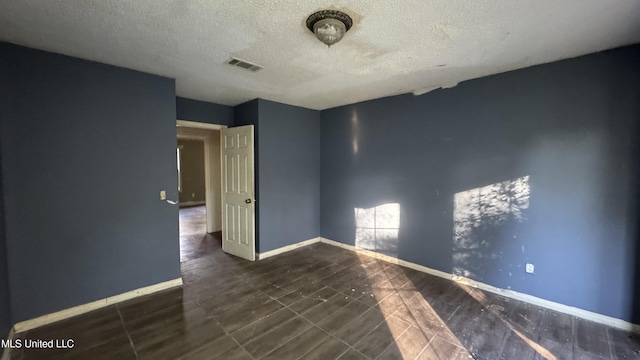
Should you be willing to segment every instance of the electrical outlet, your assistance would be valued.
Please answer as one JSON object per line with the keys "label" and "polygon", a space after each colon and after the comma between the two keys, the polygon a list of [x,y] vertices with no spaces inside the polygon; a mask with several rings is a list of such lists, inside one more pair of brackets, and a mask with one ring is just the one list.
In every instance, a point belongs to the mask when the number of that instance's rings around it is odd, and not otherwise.
{"label": "electrical outlet", "polygon": [[161,190],[160,193],[160,200],[166,200],[166,192],[165,190]]}
{"label": "electrical outlet", "polygon": [[525,270],[527,274],[528,273],[533,274],[534,272],[534,264],[528,263],[527,262]]}

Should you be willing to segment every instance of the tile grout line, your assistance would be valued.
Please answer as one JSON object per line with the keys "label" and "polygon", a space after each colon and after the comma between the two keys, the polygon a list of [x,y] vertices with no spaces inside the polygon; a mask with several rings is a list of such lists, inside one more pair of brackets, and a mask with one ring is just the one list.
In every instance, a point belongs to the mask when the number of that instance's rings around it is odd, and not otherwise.
{"label": "tile grout line", "polygon": [[[295,316],[272,328],[260,335],[246,342],[246,344],[250,344],[258,340],[264,336],[277,329],[291,322],[296,319],[297,316],[298,316],[300,316],[296,314],[296,316]],[[233,333],[238,332],[242,330],[255,323],[256,322],[253,323],[235,331]],[[306,328],[303,332],[307,330]],[[297,337],[296,335],[294,338]]]}
{"label": "tile grout line", "polygon": [[[295,310],[289,306],[292,305],[306,298],[313,298],[310,296],[304,296],[299,300],[288,305],[287,305],[282,302],[277,298],[265,293],[268,296],[280,304],[285,308],[293,312],[296,316],[301,318],[305,320],[310,323],[312,327],[316,327],[331,337],[338,340],[347,346],[347,349],[339,355],[341,356],[350,349],[352,349],[357,352],[360,353],[357,349],[347,343],[343,340],[339,338],[334,336],[321,327],[320,326],[303,315],[303,313]],[[321,299],[325,302],[330,299],[337,296],[348,296],[330,286],[325,286],[320,289],[309,295],[311,295],[325,288],[333,289],[337,293],[327,299]],[[309,330],[307,329],[300,334],[288,340],[288,341],[277,347],[265,355],[277,350],[299,336],[305,332]],[[245,328],[253,324],[258,321],[263,319],[268,316],[266,316],[249,324],[242,328]],[[317,304],[306,310],[311,310],[323,304]],[[295,317],[278,326],[279,327],[295,319]],[[385,321],[382,321],[373,328],[375,329]],[[353,299],[350,303],[358,300],[351,297],[349,297]],[[337,311],[347,306],[348,304],[339,308]],[[367,311],[374,307],[370,305]],[[314,349],[315,347],[304,353],[305,354]],[[353,321],[359,317],[359,316],[351,320]],[[253,339],[249,343],[254,341],[257,339]],[[363,337],[369,334],[370,333],[366,333]],[[345,324],[345,326],[351,322]],[[242,329],[238,329],[238,331]],[[246,349],[242,348],[246,351]]]}
{"label": "tile grout line", "polygon": [[[320,299],[324,302],[315,305],[309,308],[304,312],[299,312],[291,308],[290,306],[295,304],[304,299],[313,297],[308,296],[304,296],[299,300],[287,305],[281,302],[277,298],[275,300],[299,316],[310,322],[315,325],[316,323],[305,317],[303,314],[308,312],[318,307],[337,296],[343,296],[347,297],[351,299],[351,301],[337,309],[334,313],[342,309],[355,301],[369,307],[365,312],[374,307],[376,305],[369,305],[360,301],[337,290],[330,286],[324,286],[324,287],[313,293],[309,295],[311,295],[325,288],[329,288],[337,293],[326,299]],[[351,321],[344,325],[345,326],[363,314],[361,314],[353,319]]]}
{"label": "tile grout line", "polygon": [[[347,346],[344,351],[343,351],[337,355],[334,359],[338,359],[347,352],[351,349],[352,349],[357,352],[360,353],[359,351],[348,344],[341,339],[334,336],[326,331],[320,327],[316,325],[315,326],[320,330],[325,332],[329,337],[330,338],[335,339],[341,342]],[[303,354],[295,360],[302,360],[305,355],[322,345],[323,345],[324,341],[323,342],[317,345]]]}
{"label": "tile grout line", "polygon": [[[499,349],[498,354],[502,355],[504,353],[505,347],[509,338],[511,334],[514,334],[513,330],[509,330],[507,327],[507,331],[504,334],[502,339],[501,340],[500,348]],[[485,314],[481,316],[487,316],[486,312]],[[535,354],[535,350],[534,348],[534,352]]]}
{"label": "tile grout line", "polygon": [[[321,327],[317,323],[312,321],[306,317],[302,313],[292,309],[290,306],[306,298],[312,298],[312,294],[308,295],[303,295],[302,298],[297,301],[290,304],[285,304],[277,298],[272,295],[265,293],[268,296],[273,300],[282,305],[289,310],[301,318],[305,320],[325,333],[330,337],[338,340],[347,346],[347,349],[341,355],[350,349],[352,349],[357,352],[360,353],[358,350],[341,339],[334,336]],[[325,286],[335,291],[338,293],[329,298],[339,295],[343,295],[348,297],[352,299],[350,303],[354,301],[361,303],[363,302],[353,297],[353,296],[341,291],[339,291],[330,286]],[[289,284],[282,286],[278,286],[266,280],[264,280],[268,283],[280,289],[289,290],[291,291],[287,294],[297,291],[297,289],[286,289]],[[373,329],[363,336],[363,338],[365,337],[375,329],[379,327],[384,321],[379,322]],[[296,336],[280,346],[275,349],[273,349],[270,353],[285,345],[298,336]],[[368,306],[369,310],[381,302],[379,301],[374,305],[363,304]],[[317,270],[322,270],[337,263],[333,263],[319,269]],[[280,266],[279,268],[267,273],[270,273],[283,268],[286,268],[286,266]],[[399,336],[402,336],[411,326],[409,323],[409,327],[402,332]],[[458,305],[450,315],[451,316],[458,310],[459,306]],[[231,271],[234,275],[242,277],[238,272]],[[412,280],[410,279],[406,279],[408,280],[398,287],[401,287]],[[428,345],[433,339],[440,331],[438,331],[429,341],[427,344]],[[384,269],[382,269],[371,275],[374,275],[385,271]],[[389,274],[387,274],[386,281],[390,281],[393,277],[389,277]],[[322,304],[318,304],[309,309],[304,309],[308,311]],[[382,352],[383,352],[393,344],[389,344]],[[357,263],[351,266],[346,268],[347,270],[353,266],[357,266]],[[312,350],[316,348],[317,346],[304,353],[305,354]],[[349,304],[343,306],[339,309],[335,311],[338,311]],[[328,275],[325,278],[335,274],[335,273]],[[262,277],[267,274],[262,274],[262,276],[256,276],[258,277]],[[385,298],[386,298],[392,294],[388,294]],[[400,319],[402,322],[407,322],[401,319]],[[291,282],[291,283],[295,282],[297,279]],[[257,322],[265,317],[257,320]],[[421,354],[424,350],[422,348]],[[384,281],[379,282],[383,283]],[[395,289],[396,291],[399,289]],[[349,324],[347,323],[345,326]],[[250,324],[246,326],[250,326]],[[355,319],[351,320],[354,321]],[[301,334],[297,335],[300,336]]]}
{"label": "tile grout line", "polygon": [[[434,334],[429,340],[424,348],[416,355],[415,359],[418,359],[426,350],[431,344],[436,337],[437,335],[438,334]],[[459,349],[458,350],[459,352]]]}
{"label": "tile grout line", "polygon": [[[226,334],[228,336],[243,350],[251,359],[255,360],[255,359],[248,351],[244,346],[239,343],[235,337],[230,334],[219,324]],[[219,354],[222,355],[224,354]]]}
{"label": "tile grout line", "polygon": [[[340,356],[347,352],[351,349],[367,358],[370,358],[363,354],[357,349],[343,340],[335,336],[327,331],[318,324],[312,321],[303,315],[303,313],[300,313],[292,309],[287,305],[284,305],[300,317],[308,321],[313,325],[325,333],[330,337],[335,339],[341,342],[347,346],[346,350],[339,355]],[[336,310],[337,311],[342,309],[354,301],[363,304],[368,307],[367,311],[373,308],[379,304],[383,300],[392,295],[389,294],[379,301],[374,305],[369,305],[344,292],[338,290],[330,286],[326,286],[326,288],[330,288],[338,293],[329,298],[332,298],[338,295],[346,296],[352,299],[352,301]],[[383,320],[375,326],[368,332],[361,337],[358,341],[365,337],[371,333],[386,321]],[[362,315],[361,313],[360,315],[350,321],[341,328],[342,329],[350,323],[354,321]],[[390,281],[393,277],[389,277],[389,274],[384,273],[387,275],[387,279],[384,281],[380,281],[379,283],[383,283],[386,281]],[[372,276],[385,271],[381,268],[380,270],[370,275]],[[401,335],[408,330],[411,325],[408,322],[409,326],[397,337],[403,336]],[[396,342],[388,345],[378,356],[382,354],[388,348]],[[316,346],[303,354],[298,360],[303,358],[301,357],[316,348]],[[405,283],[403,283],[400,287],[411,281],[409,278]],[[352,265],[344,269],[349,269],[353,266],[356,266],[357,264]],[[322,304],[318,304],[310,309],[316,308]],[[292,305],[296,303],[301,300],[299,300],[289,305]],[[401,321],[406,322],[405,320],[399,319]],[[307,296],[303,296],[303,298],[307,298]],[[281,303],[278,299],[274,299]],[[323,269],[329,266],[328,266],[321,268]],[[326,277],[332,276],[331,274]],[[393,316],[392,313],[389,317]],[[399,289],[393,289],[397,291]]]}
{"label": "tile grout line", "polygon": [[118,305],[117,303],[116,306],[115,306],[122,324],[123,328],[131,346],[131,347],[136,359],[140,359],[135,348],[134,343],[128,331],[122,315]]}
{"label": "tile grout line", "polygon": [[[260,357],[264,357],[272,353],[285,346],[295,339],[301,336],[308,331],[314,327],[318,327],[312,322],[311,323],[308,319],[304,319],[308,321],[312,324],[312,326],[302,331],[302,332],[291,338],[279,346],[266,353],[262,356]],[[303,354],[303,355],[307,353],[308,351]]]}
{"label": "tile grout line", "polygon": [[[230,273],[239,278],[243,281],[250,286],[263,293],[274,301],[278,303],[284,307],[277,310],[274,313],[285,308],[291,311],[298,316],[302,317],[299,313],[292,309],[287,305],[283,303],[273,296],[259,289],[254,285],[250,283],[244,278],[242,276],[231,270]],[[244,352],[248,354],[251,359],[255,359],[251,353],[241,344],[220,324],[214,319],[218,325],[220,325],[226,335],[230,337]],[[241,328],[234,331],[235,332],[239,331],[248,327],[268,317],[273,314],[272,312],[246,325]],[[289,290],[284,286],[278,286],[269,282],[265,280],[268,284],[275,286],[280,289]],[[293,338],[276,348],[269,352],[270,353],[274,351],[283,346],[293,339]],[[278,265],[279,267],[263,275],[276,271],[285,267]],[[278,326],[279,327],[295,319],[295,317],[288,320]],[[303,318],[313,325],[316,325],[314,323],[305,318]],[[253,342],[258,339],[253,339],[247,343]],[[292,293],[297,290],[291,290]],[[298,277],[294,282],[299,279]],[[294,338],[301,335],[299,334]]]}
{"label": "tile grout line", "polygon": [[[393,342],[392,342],[379,353],[374,359],[378,359],[385,351],[393,345],[397,346],[397,339],[399,339],[411,326],[411,324],[409,324],[409,326],[402,331],[398,336],[397,338],[393,338]],[[406,323],[406,321],[397,318],[397,317],[393,317],[396,319],[402,321]],[[381,324],[375,327],[378,328]],[[393,332],[390,330],[389,328],[390,332]]]}
{"label": "tile grout line", "polygon": [[[246,277],[242,276],[244,274],[240,274],[239,275],[237,267],[234,272],[234,269],[226,270],[228,271],[232,274],[241,278],[246,281],[248,281],[252,279],[261,278],[270,274],[277,271],[284,269],[286,267],[276,264],[274,265],[278,266],[278,267],[266,272],[267,273],[262,273],[258,271],[255,271],[256,275],[254,276],[250,276],[253,275],[249,273],[250,277]],[[225,266],[224,264],[221,265]]]}
{"label": "tile grout line", "polygon": [[[297,301],[290,304],[285,304],[277,298],[272,295],[265,293],[268,296],[273,300],[282,305],[289,310],[301,318],[305,320],[325,333],[330,337],[338,340],[347,346],[347,348],[340,356],[351,349],[352,349],[358,353],[360,353],[358,350],[341,339],[334,336],[328,332],[316,323],[312,321],[303,315],[303,313],[292,309],[290,306],[306,298],[312,298],[312,294],[308,295],[303,295],[302,298]],[[355,298],[351,295],[341,291],[337,290],[330,286],[325,286],[333,290],[338,293],[331,297],[330,298],[340,295],[346,296],[352,299],[350,303],[354,301],[361,303],[363,302]],[[297,289],[286,289],[289,284],[282,286],[278,286],[266,280],[264,280],[268,283],[280,289],[290,290],[290,293],[297,291]],[[384,321],[379,322],[373,329],[363,336],[363,338],[365,337],[375,329],[379,327]],[[261,274],[261,276],[256,277],[263,277],[263,276],[280,269],[286,268],[286,266],[280,266],[280,267],[271,271],[266,274]],[[298,336],[296,336],[280,346],[275,349],[273,349],[270,353],[285,345]],[[363,304],[368,306],[369,310],[381,302],[379,301],[374,305],[370,305],[363,303]],[[317,270],[321,270],[336,264],[337,263],[333,263],[323,267]],[[230,272],[237,276],[243,277],[237,272],[231,270]],[[308,311],[322,304],[318,304],[308,309],[304,309]],[[387,277],[386,281],[390,281],[393,277],[389,277],[389,274],[384,274],[388,276]],[[384,269],[381,269],[373,275],[384,272]],[[408,283],[412,280],[411,279],[406,279],[408,280],[399,287]],[[403,332],[398,336],[402,336],[408,329],[411,325],[407,329],[403,330]],[[383,352],[392,345],[393,344],[389,344],[383,351]],[[353,266],[358,266],[355,264],[346,268],[347,270]],[[335,272],[326,276],[325,278],[335,274]],[[305,354],[312,350],[316,348],[317,346],[304,353]],[[335,311],[338,311],[349,304],[343,306],[339,309]],[[388,294],[385,298],[386,298],[392,294]],[[291,283],[295,282],[297,279],[291,282]],[[257,320],[257,322],[265,317]],[[430,343],[433,338],[428,342]],[[383,283],[384,281],[379,282]],[[402,320],[400,321],[407,322]],[[453,311],[457,310],[457,308]],[[345,326],[349,324],[347,323]],[[250,324],[246,326],[250,326]],[[354,321],[355,319],[351,320]],[[300,336],[301,334],[297,335]]]}
{"label": "tile grout line", "polygon": [[[283,307],[273,312],[256,319],[250,323],[238,329],[234,330],[234,333],[242,330],[249,327],[257,322],[262,320],[283,309],[289,307],[284,304],[277,299],[261,290],[258,289],[253,285],[245,281],[246,284],[258,291],[261,292],[272,300],[278,303],[283,306]],[[230,336],[236,343],[246,351],[242,345],[218,322],[215,315],[211,314],[213,320],[222,328],[226,335]],[[232,273],[233,275],[238,277],[244,281],[239,275]],[[297,314],[294,310],[288,309],[290,310]],[[284,322],[286,323],[292,320],[289,320]]]}
{"label": "tile grout line", "polygon": [[611,341],[610,331],[609,327],[606,327],[605,330],[606,330],[607,342],[609,346],[609,351],[610,359],[615,359],[614,356],[613,345]]}
{"label": "tile grout line", "polygon": [[[449,341],[443,338],[438,336],[445,331],[443,329],[439,329],[432,335],[427,344],[420,352],[416,357],[417,358],[426,350],[433,340],[437,337],[441,340],[451,344],[455,346],[459,350],[465,348],[454,344]],[[461,304],[458,304],[447,318],[443,320],[441,317],[442,321],[446,320],[451,319],[461,306]],[[395,314],[401,310],[396,310],[391,315],[389,315],[406,322],[404,319],[400,318]],[[413,295],[410,299],[415,297],[420,296],[420,292],[418,290],[417,293]],[[424,334],[423,330],[420,326],[416,324],[415,326]],[[407,304],[403,298],[403,303]],[[414,325],[410,324],[409,328]],[[502,349],[501,347],[500,353],[502,353]],[[435,314],[439,317],[437,313]],[[445,325],[446,329],[448,327]],[[505,345],[503,343],[502,347]]]}
{"label": "tile grout line", "polygon": [[[330,333],[320,326],[312,321],[304,317],[303,315],[299,314],[298,316],[308,321],[309,322],[314,326],[326,334],[331,338],[335,339],[341,342],[346,345],[347,345],[347,347],[343,352],[338,355],[337,359],[345,353],[351,349],[361,354],[358,350],[354,348],[343,340],[338,337],[337,337]],[[299,360],[303,358],[303,356],[323,344],[321,343],[320,343],[308,351],[303,354],[295,360]],[[350,322],[346,324],[343,327],[350,323]],[[364,356],[368,358],[366,355]]]}
{"label": "tile grout line", "polygon": [[[226,336],[230,337],[234,343],[235,342],[252,360],[256,359],[247,351],[245,347],[236,340],[235,337],[230,334],[225,328],[216,318],[212,313],[210,317],[224,332]],[[222,354],[217,355],[218,359],[220,356],[225,354],[226,352]],[[255,323],[254,321],[252,324]],[[236,330],[237,331],[241,329]]]}
{"label": "tile grout line", "polygon": [[[381,325],[386,322],[386,318],[385,318],[377,324],[369,331],[366,333],[356,341],[355,340],[354,345],[366,337],[370,334]],[[365,355],[356,348],[353,346],[347,343],[341,339],[338,339],[341,341],[346,344],[357,352],[361,354],[367,358],[369,358],[369,357]],[[351,320],[355,322],[355,319]],[[349,324],[345,324],[345,326],[347,325]],[[356,319],[358,318],[357,316]]]}

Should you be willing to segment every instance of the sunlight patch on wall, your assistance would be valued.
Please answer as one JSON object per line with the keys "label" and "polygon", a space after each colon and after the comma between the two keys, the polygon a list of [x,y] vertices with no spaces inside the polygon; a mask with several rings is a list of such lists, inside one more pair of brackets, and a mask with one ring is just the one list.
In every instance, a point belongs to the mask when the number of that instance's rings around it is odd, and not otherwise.
{"label": "sunlight patch on wall", "polygon": [[358,144],[359,125],[357,112],[354,110],[352,114],[351,122],[352,124],[352,133],[353,138],[352,140],[353,154],[357,156],[359,149]]}
{"label": "sunlight patch on wall", "polygon": [[397,257],[399,227],[400,223],[400,205],[397,203],[390,203],[370,208],[354,208],[356,229],[355,240],[355,246],[361,248],[378,252],[387,255]]}
{"label": "sunlight patch on wall", "polygon": [[479,280],[483,280],[483,274],[487,269],[487,264],[499,259],[502,254],[500,247],[496,242],[496,234],[500,234],[499,229],[509,223],[521,223],[526,220],[525,210],[529,208],[530,189],[529,182],[529,175],[519,178],[465,191],[454,195],[454,205],[453,274]]}

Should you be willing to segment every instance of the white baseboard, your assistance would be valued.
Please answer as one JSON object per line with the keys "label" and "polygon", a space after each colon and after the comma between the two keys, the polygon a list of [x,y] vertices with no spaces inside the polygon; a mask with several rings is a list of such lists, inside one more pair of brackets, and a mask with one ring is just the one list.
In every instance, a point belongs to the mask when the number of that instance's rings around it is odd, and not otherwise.
{"label": "white baseboard", "polygon": [[419,271],[432,275],[440,277],[451,280],[451,274],[406,261],[394,257],[368,250],[356,247],[352,245],[345,244],[324,238],[320,238],[320,241],[324,243],[343,248],[356,252],[360,253],[367,256],[372,257]]}
{"label": "white baseboard", "polygon": [[201,205],[205,205],[207,203],[204,201],[189,201],[185,202],[179,202],[179,207],[197,206]]}
{"label": "white baseboard", "polygon": [[567,314],[609,326],[628,331],[636,332],[640,333],[640,325],[635,324],[619,319],[582,309],[558,303],[523,293],[518,292],[511,290],[499,288],[467,278],[460,276],[452,275],[452,280],[459,283],[467,285],[500,295],[518,300],[549,309],[558,312]]}
{"label": "white baseboard", "polygon": [[290,251],[294,250],[298,248],[320,242],[320,238],[318,237],[302,241],[301,242],[286,246],[269,251],[256,254],[258,259],[263,259],[284,253]]}
{"label": "white baseboard", "polygon": [[73,307],[17,323],[13,327],[14,333],[20,333],[45,325],[95,310],[117,303],[132,299],[138,297],[147,295],[182,285],[182,278],[178,278],[173,280],[168,281],[137,289],[110,297]]}
{"label": "white baseboard", "polygon": [[[10,330],[7,340],[12,340],[16,334],[24,332],[42,326],[105,307],[110,305],[128,300],[138,297],[147,295],[182,285],[183,283],[182,277],[172,280],[136,289],[120,294],[92,302],[65,309],[35,318],[16,323]],[[9,360],[11,348],[8,347],[4,349],[1,360]]]}
{"label": "white baseboard", "polygon": [[623,320],[574,307],[558,303],[515,291],[499,288],[467,278],[444,272],[382,254],[372,251],[345,244],[321,237],[320,242],[343,248],[406,267],[429,274],[441,277],[461,284],[468,285],[483,290],[539,306],[570,315],[627,331],[640,333],[640,325],[631,323]]}

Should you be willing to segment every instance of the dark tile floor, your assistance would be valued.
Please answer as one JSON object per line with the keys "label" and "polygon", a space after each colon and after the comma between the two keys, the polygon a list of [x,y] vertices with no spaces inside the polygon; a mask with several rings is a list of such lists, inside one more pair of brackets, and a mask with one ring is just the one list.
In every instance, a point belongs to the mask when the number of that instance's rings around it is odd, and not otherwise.
{"label": "dark tile floor", "polygon": [[248,359],[341,359],[511,359],[522,360],[547,359],[640,359],[640,339],[621,331],[481,291],[325,244],[314,244],[285,254],[255,262],[244,261],[217,250],[206,256],[182,262],[183,287],[136,299],[20,334],[21,339],[74,339],[75,347],[69,350],[24,349],[11,352],[11,359]]}

